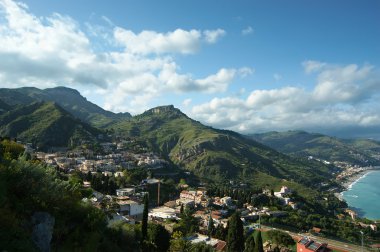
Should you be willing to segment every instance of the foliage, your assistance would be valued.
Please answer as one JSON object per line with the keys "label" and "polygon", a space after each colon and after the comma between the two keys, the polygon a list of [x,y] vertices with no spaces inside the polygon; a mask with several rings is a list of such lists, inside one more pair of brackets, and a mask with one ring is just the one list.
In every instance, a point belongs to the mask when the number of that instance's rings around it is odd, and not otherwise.
{"label": "foliage", "polygon": [[240,218],[240,215],[236,212],[229,218],[228,223],[227,246],[227,251],[234,252],[240,252],[244,250],[244,235],[243,224]]}
{"label": "foliage", "polygon": [[32,228],[31,217],[35,212],[46,212],[53,216],[55,220],[54,230],[51,245],[52,249],[58,251],[94,251],[109,247],[104,251],[120,251],[120,246],[108,244],[109,240],[115,239],[119,239],[112,231],[106,227],[106,219],[104,213],[100,210],[92,206],[81,201],[83,195],[79,184],[72,183],[68,180],[64,180],[57,174],[55,170],[47,166],[20,158],[16,160],[8,160],[4,159],[0,163],[0,246],[3,250],[12,251],[35,251],[35,247],[31,237]]}
{"label": "foliage", "polygon": [[366,166],[371,165],[380,165],[380,160],[376,158],[378,150],[380,149],[380,143],[376,141],[368,139],[349,140],[332,137],[316,133],[310,133],[302,131],[289,131],[285,132],[271,132],[260,134],[251,135],[250,137],[281,152],[300,157],[312,156],[319,159],[333,161],[345,161],[354,164],[362,165]]}
{"label": "foliage", "polygon": [[186,207],[183,212],[180,216],[181,220],[180,218],[179,222],[174,228],[175,231],[180,231],[183,235],[187,236],[191,235],[195,233],[199,230],[198,220],[191,214],[193,214],[193,210],[189,209],[191,208]]}
{"label": "foliage", "polygon": [[253,234],[249,235],[245,242],[245,245],[244,252],[250,252],[254,251],[255,247],[255,238]]}
{"label": "foliage", "polygon": [[39,102],[23,106],[16,107],[12,110],[0,115],[0,135],[12,137],[12,138],[16,137],[25,142],[31,143],[37,148],[41,150],[47,150],[53,147],[74,147],[79,145],[85,141],[92,142],[96,141],[95,135],[96,136],[102,132],[76,119],[66,111],[54,103],[45,103]]}
{"label": "foliage", "polygon": [[263,242],[261,232],[260,230],[259,232],[257,232],[255,239],[255,247],[254,252],[264,252],[263,246]]}
{"label": "foliage", "polygon": [[148,221],[148,213],[149,201],[148,194],[145,194],[144,197],[144,206],[142,222],[142,227],[141,225],[142,231],[142,238],[143,240],[146,239],[147,235]]}
{"label": "foliage", "polygon": [[170,245],[170,235],[166,229],[161,225],[157,224],[149,223],[148,225],[147,240],[146,238],[144,245],[143,243],[143,247],[147,248],[147,251],[152,251],[163,252],[168,250]]}
{"label": "foliage", "polygon": [[77,118],[78,118],[97,127],[103,127],[115,121],[131,118],[129,113],[120,113],[116,114],[105,110],[98,106],[90,102],[77,91],[66,87],[58,87],[41,90],[36,88],[28,87],[23,88],[13,89],[1,89],[0,98],[9,105],[26,105],[35,102],[54,102]]}
{"label": "foliage", "polygon": [[288,234],[284,232],[277,230],[271,230],[267,232],[267,236],[270,241],[277,246],[282,247],[282,246],[287,247],[289,247],[295,244],[295,243],[292,237]]}

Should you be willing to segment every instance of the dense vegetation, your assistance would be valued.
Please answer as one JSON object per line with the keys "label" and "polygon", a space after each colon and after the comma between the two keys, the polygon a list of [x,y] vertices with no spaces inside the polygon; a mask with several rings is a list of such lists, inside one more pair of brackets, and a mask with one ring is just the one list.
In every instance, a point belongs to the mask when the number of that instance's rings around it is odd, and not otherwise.
{"label": "dense vegetation", "polygon": [[[7,140],[2,140],[0,146],[0,248],[9,251],[38,251],[36,243],[32,240],[34,227],[32,219],[38,213],[46,213],[54,218],[54,229],[52,233],[51,246],[54,251],[122,251],[130,247],[131,240],[121,232],[106,227],[106,217],[103,212],[81,201],[82,197],[88,195],[88,191],[81,189],[80,185],[71,181],[68,177],[63,177],[50,168],[34,160],[30,160],[24,155],[22,146]],[[113,240],[120,240],[118,243]]]}
{"label": "dense vegetation", "polygon": [[364,166],[373,165],[380,165],[380,160],[379,156],[380,148],[380,142],[368,139],[341,139],[316,133],[310,133],[302,131],[289,131],[285,132],[269,132],[267,133],[250,135],[249,137],[281,152],[284,153],[302,157],[312,156],[319,159],[331,161],[343,161]]}
{"label": "dense vegetation", "polygon": [[79,118],[85,122],[92,124],[94,126],[101,127],[110,123],[116,120],[126,119],[130,117],[130,113],[123,113],[117,114],[107,111],[88,101],[76,90],[64,87],[51,88],[42,90],[31,87],[23,87],[25,88],[9,89],[4,88],[0,89],[0,99],[7,104],[12,106],[19,105],[27,105],[34,102],[54,102],[56,103],[74,116],[74,117]]}
{"label": "dense vegetation", "polygon": [[11,110],[0,115],[0,135],[18,139],[26,143],[31,143],[37,148],[41,150],[48,150],[52,147],[74,147],[84,143],[94,143],[96,140],[96,136],[101,133],[101,131],[92,127],[91,126],[76,119],[56,104],[49,102],[39,102],[24,106],[18,106]]}
{"label": "dense vegetation", "polygon": [[192,172],[199,177],[222,181],[227,178],[232,178],[245,183],[260,183],[265,178],[272,179],[276,186],[286,181],[297,187],[313,187],[322,182],[328,182],[332,177],[331,172],[333,168],[315,161],[311,162],[304,159],[294,159],[280,153],[231,131],[217,130],[190,119],[180,111],[172,106],[165,106],[152,109],[127,121],[118,122],[110,126],[112,130],[125,136],[134,137],[146,142],[149,148],[171,160],[175,164]]}

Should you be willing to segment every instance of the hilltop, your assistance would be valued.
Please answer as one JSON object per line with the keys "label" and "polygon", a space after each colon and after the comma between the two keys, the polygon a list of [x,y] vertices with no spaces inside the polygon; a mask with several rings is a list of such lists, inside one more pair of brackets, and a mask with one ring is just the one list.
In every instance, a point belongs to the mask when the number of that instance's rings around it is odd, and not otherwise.
{"label": "hilltop", "polygon": [[73,147],[85,141],[95,142],[96,136],[101,133],[101,131],[75,118],[65,110],[58,105],[52,102],[37,102],[27,105],[19,105],[8,111],[0,115],[0,135],[18,139],[24,142],[32,143],[35,147],[45,150],[54,147]]}
{"label": "hilltop", "polygon": [[125,136],[134,137],[146,142],[147,146],[156,152],[160,153],[177,165],[193,173],[201,178],[217,181],[223,181],[227,179],[236,179],[242,182],[249,182],[259,186],[267,183],[280,184],[286,181],[295,185],[318,186],[318,182],[328,182],[332,177],[333,168],[317,162],[291,158],[257,142],[235,132],[215,129],[204,125],[188,117],[178,109],[171,105],[153,108],[127,121],[121,121],[111,125],[109,128]]}
{"label": "hilltop", "polygon": [[380,142],[368,139],[342,139],[321,134],[315,133],[310,133],[303,131],[289,131],[285,132],[269,132],[261,134],[253,134],[248,137],[262,143],[283,153],[299,157],[312,156],[316,158],[331,161],[341,161],[363,166],[374,165],[380,165]]}
{"label": "hilltop", "polygon": [[128,113],[118,113],[118,114],[105,110],[89,101],[78,92],[77,90],[65,87],[48,88],[43,90],[32,87],[22,87],[24,88],[10,89],[4,88],[0,89],[0,100],[11,106],[22,105],[27,105],[34,102],[54,102],[66,110],[77,118],[96,127],[103,127],[114,121],[130,118],[132,116]]}

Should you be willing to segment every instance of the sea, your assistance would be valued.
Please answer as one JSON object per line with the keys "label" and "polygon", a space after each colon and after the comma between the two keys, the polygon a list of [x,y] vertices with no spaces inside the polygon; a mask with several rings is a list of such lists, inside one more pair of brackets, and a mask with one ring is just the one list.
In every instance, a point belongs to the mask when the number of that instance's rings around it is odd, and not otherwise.
{"label": "sea", "polygon": [[348,190],[341,193],[342,196],[352,210],[356,211],[359,216],[367,218],[373,220],[380,220],[380,170],[372,170],[365,174],[349,186]]}

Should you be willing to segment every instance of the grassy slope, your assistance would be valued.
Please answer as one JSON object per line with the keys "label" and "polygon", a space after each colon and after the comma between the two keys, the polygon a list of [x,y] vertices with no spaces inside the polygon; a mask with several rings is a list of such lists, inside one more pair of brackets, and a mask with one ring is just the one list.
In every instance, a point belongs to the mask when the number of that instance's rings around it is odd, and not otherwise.
{"label": "grassy slope", "polygon": [[313,156],[317,158],[334,161],[344,161],[359,165],[380,164],[380,159],[375,155],[379,155],[380,147],[380,143],[372,140],[363,139],[355,140],[349,140],[341,139],[320,134],[316,134],[298,131],[290,131],[286,132],[270,132],[262,134],[258,134],[250,136],[254,139],[275,149],[281,152],[298,156]]}
{"label": "grassy slope", "polygon": [[286,180],[289,181],[303,190],[307,191],[306,187],[301,185],[315,185],[330,178],[331,174],[328,167],[315,162],[293,159],[261,144],[233,132],[213,129],[191,119],[174,108],[162,107],[160,113],[154,113],[154,109],[148,111],[141,115],[135,117],[131,120],[113,124],[112,128],[128,136],[134,136],[146,141],[149,147],[171,159],[174,163],[188,170],[192,171],[198,176],[215,180],[221,180],[231,178],[237,178],[241,181],[259,184],[268,181],[277,188]]}
{"label": "grassy slope", "polygon": [[126,119],[130,117],[130,113],[117,114],[107,111],[92,103],[82,96],[81,96],[79,92],[73,89],[63,87],[59,87],[42,90],[30,87],[23,87],[25,88],[11,89],[0,89],[0,99],[1,99],[8,104],[13,105],[26,105],[35,102],[47,101],[56,103],[74,116],[85,122],[92,124],[93,126],[100,127],[106,126],[116,120]]}
{"label": "grassy slope", "polygon": [[92,140],[94,135],[101,133],[90,126],[85,124],[74,118],[68,113],[57,105],[53,103],[48,103],[35,103],[25,106],[19,106],[13,110],[7,112],[0,116],[0,135],[6,136],[15,137],[24,141],[35,143],[40,148],[45,149],[49,147],[66,147],[73,141],[78,141],[81,139]]}

